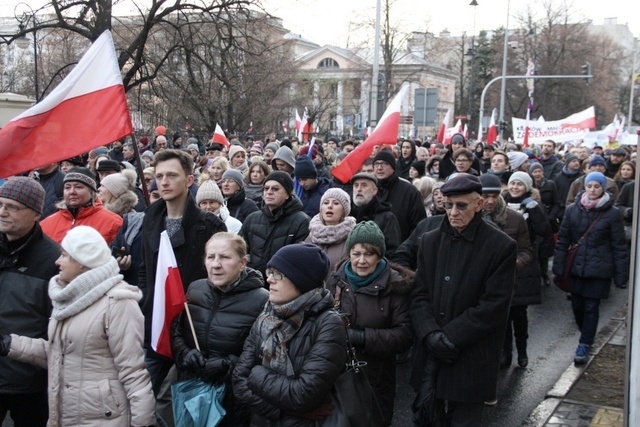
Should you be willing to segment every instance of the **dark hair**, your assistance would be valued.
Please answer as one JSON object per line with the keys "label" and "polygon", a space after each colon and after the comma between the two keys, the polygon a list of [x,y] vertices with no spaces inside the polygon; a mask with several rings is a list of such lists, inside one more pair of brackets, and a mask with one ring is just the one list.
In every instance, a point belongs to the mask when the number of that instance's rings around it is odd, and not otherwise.
{"label": "dark hair", "polygon": [[504,156],[507,166],[510,166],[510,163],[508,155],[503,151],[497,150],[491,155],[491,160],[494,156],[499,155]]}
{"label": "dark hair", "polygon": [[159,163],[173,159],[177,159],[180,163],[187,177],[192,176],[192,165],[193,161],[190,155],[180,150],[171,149],[167,149],[158,152],[155,154],[152,166],[156,167]]}
{"label": "dark hair", "polygon": [[251,176],[251,172],[255,167],[259,167],[263,172],[265,177],[268,176],[271,171],[266,163],[262,161],[255,161],[251,163],[251,164],[244,175],[244,180],[246,184],[252,184],[250,174]]}
{"label": "dark hair", "polygon": [[474,157],[474,154],[469,149],[465,148],[460,148],[456,150],[455,150],[452,157],[455,161],[458,157],[463,156],[472,161],[473,161]]}

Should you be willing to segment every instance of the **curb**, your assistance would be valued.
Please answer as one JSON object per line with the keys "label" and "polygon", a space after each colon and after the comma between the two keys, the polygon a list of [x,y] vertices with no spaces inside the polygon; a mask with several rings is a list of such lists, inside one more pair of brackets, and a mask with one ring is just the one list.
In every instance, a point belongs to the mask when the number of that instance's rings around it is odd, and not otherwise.
{"label": "curb", "polygon": [[625,303],[609,320],[597,335],[594,344],[591,348],[591,356],[586,364],[577,367],[572,362],[554,385],[547,393],[544,399],[529,415],[522,425],[530,427],[543,427],[571,389],[601,350],[611,339],[626,321],[627,309],[627,303]]}

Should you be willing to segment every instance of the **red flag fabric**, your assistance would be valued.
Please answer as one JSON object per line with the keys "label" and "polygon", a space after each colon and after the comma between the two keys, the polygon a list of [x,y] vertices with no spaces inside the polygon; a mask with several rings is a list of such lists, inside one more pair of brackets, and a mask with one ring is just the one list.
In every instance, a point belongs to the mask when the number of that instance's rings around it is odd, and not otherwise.
{"label": "red flag fabric", "polygon": [[180,274],[167,231],[165,230],[161,234],[156,272],[152,318],[151,345],[154,351],[167,357],[172,357],[170,342],[171,324],[177,315],[183,310],[186,299]]}
{"label": "red flag fabric", "polygon": [[523,147],[529,147],[529,127],[530,115],[530,111],[531,110],[527,109],[526,122],[524,133]]}
{"label": "red flag fabric", "polygon": [[43,100],[12,120],[0,130],[0,177],[6,177],[35,169],[41,166],[73,157],[114,141],[133,133],[133,129],[111,33],[106,30],[92,45],[67,77]]}
{"label": "red flag fabric", "polygon": [[492,114],[488,130],[487,140],[487,144],[490,145],[494,144],[497,139],[497,130],[495,118],[496,116],[496,112],[495,108]]}
{"label": "red flag fabric", "polygon": [[445,134],[450,120],[451,113],[451,109],[448,109],[448,110],[444,118],[438,133],[437,138],[436,138],[438,143],[443,143],[445,138]]}
{"label": "red flag fabric", "polygon": [[212,140],[213,142],[221,144],[227,148],[228,151],[230,144],[224,133],[222,129],[218,123],[216,123],[216,127],[213,136]]}
{"label": "red flag fabric", "polygon": [[406,84],[394,98],[382,116],[378,124],[365,141],[350,153],[345,158],[339,165],[332,169],[332,175],[343,183],[348,183],[352,176],[359,171],[366,159],[370,157],[375,146],[383,144],[392,145],[397,143],[401,107],[401,103],[408,89]]}

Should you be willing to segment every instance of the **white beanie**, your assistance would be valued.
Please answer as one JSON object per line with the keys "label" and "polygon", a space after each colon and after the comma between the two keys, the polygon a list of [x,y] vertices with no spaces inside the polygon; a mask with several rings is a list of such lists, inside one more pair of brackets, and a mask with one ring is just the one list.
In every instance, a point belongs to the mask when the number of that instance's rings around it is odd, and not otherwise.
{"label": "white beanie", "polygon": [[525,185],[527,191],[531,191],[532,185],[533,185],[533,181],[530,175],[525,172],[521,171],[518,171],[513,173],[510,177],[508,181],[508,183],[510,183],[514,181],[519,181],[523,184]]}
{"label": "white beanie", "polygon": [[512,170],[516,170],[525,163],[529,159],[527,154],[522,152],[514,151],[513,152],[509,152],[508,151],[507,156],[509,160],[509,164]]}
{"label": "white beanie", "polygon": [[209,200],[213,200],[223,204],[224,200],[223,196],[220,190],[215,181],[211,180],[207,180],[200,185],[197,191],[196,198],[196,203],[199,205],[202,201]]}
{"label": "white beanie", "polygon": [[101,186],[105,187],[115,198],[118,198],[124,194],[129,188],[129,181],[126,176],[121,173],[112,174],[105,177],[100,181]]}
{"label": "white beanie", "polygon": [[229,149],[229,161],[231,161],[236,154],[240,152],[244,153],[246,158],[246,151],[242,146],[236,145],[231,145],[231,146]]}
{"label": "white beanie", "polygon": [[104,238],[98,231],[91,227],[79,225],[69,230],[61,243],[62,248],[74,259],[82,265],[91,268],[99,267],[108,263],[111,259],[111,252]]}

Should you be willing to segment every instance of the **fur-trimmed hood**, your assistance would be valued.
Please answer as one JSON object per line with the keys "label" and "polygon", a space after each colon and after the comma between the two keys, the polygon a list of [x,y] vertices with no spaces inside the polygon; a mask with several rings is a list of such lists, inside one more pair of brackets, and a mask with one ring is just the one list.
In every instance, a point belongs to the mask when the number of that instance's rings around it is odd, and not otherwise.
{"label": "fur-trimmed hood", "polygon": [[112,297],[115,301],[119,300],[132,299],[138,302],[141,300],[143,295],[141,290],[136,286],[131,285],[123,281],[122,281],[107,292],[107,296]]}
{"label": "fur-trimmed hood", "polygon": [[133,211],[138,202],[138,197],[132,190],[128,190],[116,199],[111,203],[104,203],[104,207],[108,210],[117,214],[121,217],[130,212]]}

